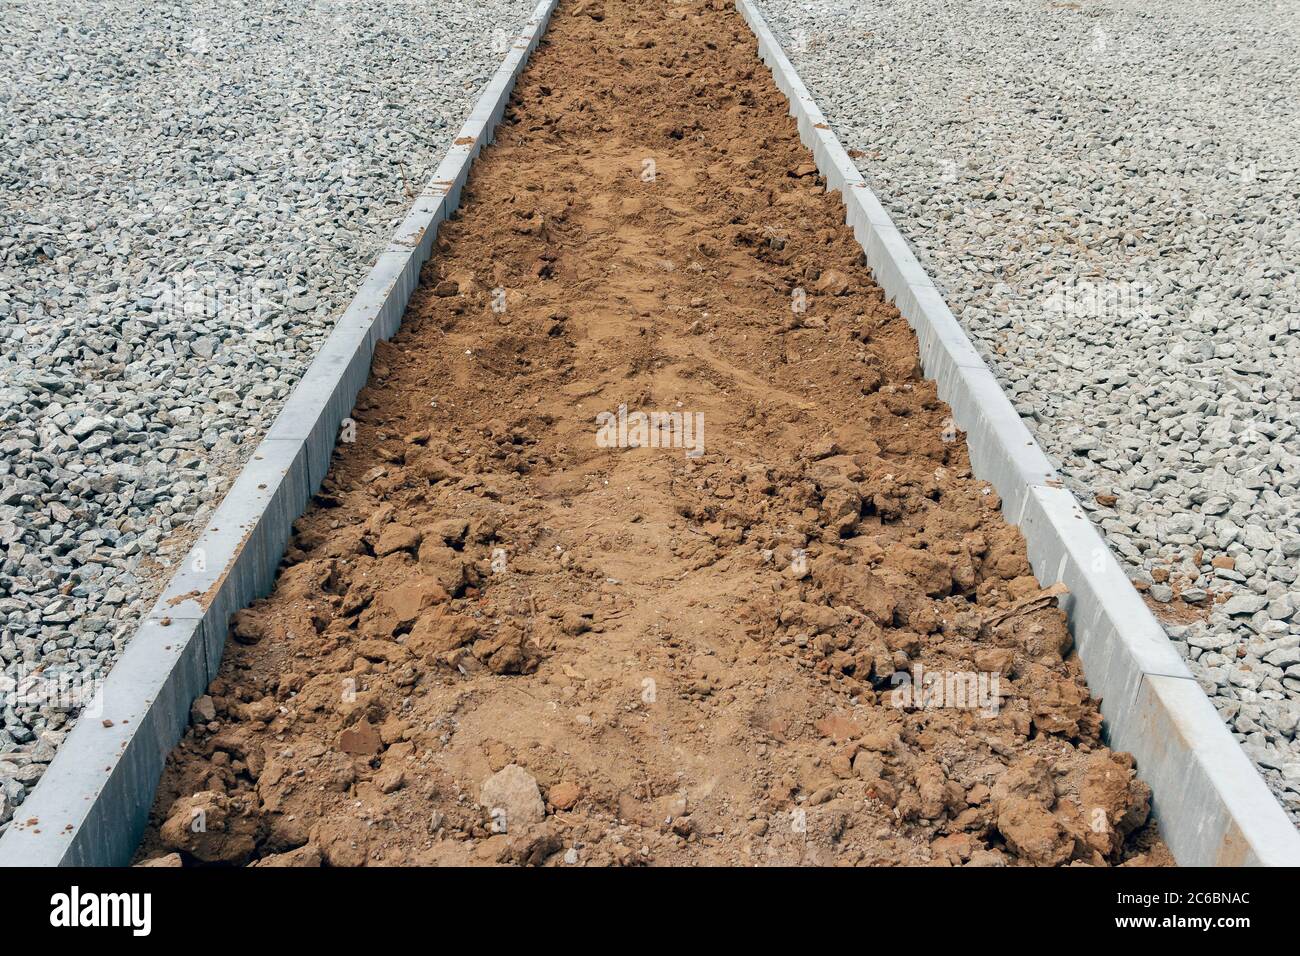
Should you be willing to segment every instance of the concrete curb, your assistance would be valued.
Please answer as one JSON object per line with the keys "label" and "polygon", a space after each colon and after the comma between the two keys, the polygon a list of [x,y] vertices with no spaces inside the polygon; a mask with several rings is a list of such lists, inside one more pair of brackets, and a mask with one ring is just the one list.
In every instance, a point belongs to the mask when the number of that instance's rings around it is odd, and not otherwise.
{"label": "concrete curb", "polygon": [[751,0],[737,0],[736,6],[756,36],[761,57],[788,98],[804,144],[811,149],[829,190],[841,192],[849,222],[878,281],[917,334],[925,375],[935,380],[959,427],[966,431],[974,473],[993,484],[1002,499],[1004,514],[1022,529],[1035,575],[1045,586],[1062,580],[1071,592],[1062,602],[1091,691],[1099,698],[1110,745],[1135,755],[1139,776],[1153,788],[1153,808],[1168,846],[1181,865],[1300,865],[1300,837],[1248,758],[1231,735],[1073,495],[1067,491],[887,213],[854,165]]}
{"label": "concrete curb", "polygon": [[98,715],[79,720],[51,765],[0,841],[0,866],[123,865],[129,863],[144,830],[165,759],[187,728],[190,706],[218,672],[231,614],[270,592],[295,519],[302,514],[326,472],[341,424],[365,383],[376,342],[394,335],[441,223],[456,209],[474,158],[492,138],[518,76],[544,33],[557,0],[540,0],[428,185],[419,197],[209,523],[106,679],[89,711]]}

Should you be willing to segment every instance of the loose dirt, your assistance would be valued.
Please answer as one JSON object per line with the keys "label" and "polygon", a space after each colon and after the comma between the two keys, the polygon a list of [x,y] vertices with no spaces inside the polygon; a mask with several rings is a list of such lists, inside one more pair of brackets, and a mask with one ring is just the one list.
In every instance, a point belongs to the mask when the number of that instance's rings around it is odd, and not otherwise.
{"label": "loose dirt", "polygon": [[[220,673],[168,763],[139,860],[239,864],[1062,864],[1167,863],[1130,756],[1106,749],[1054,591],[1042,593],[990,486],[972,478],[964,443],[919,367],[913,334],[872,280],[739,16],[724,2],[562,2],[491,149],[477,163],[460,215],[445,226],[398,336],[380,347],[354,414],[356,441],[340,443],[324,486],[297,528],[273,595],[237,616]],[[645,433],[635,412],[676,412],[705,430],[688,434]],[[657,434],[691,447],[646,447]]]}

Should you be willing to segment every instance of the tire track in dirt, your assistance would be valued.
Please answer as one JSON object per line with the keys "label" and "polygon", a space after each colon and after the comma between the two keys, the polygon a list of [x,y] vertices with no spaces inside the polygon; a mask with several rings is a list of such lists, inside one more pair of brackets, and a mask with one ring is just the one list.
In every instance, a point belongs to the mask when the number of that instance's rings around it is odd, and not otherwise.
{"label": "tire track in dirt", "polygon": [[[355,411],[356,441],[340,443],[323,489],[299,523],[273,595],[237,616],[221,670],[168,764],[139,859],[269,865],[483,863],[833,863],[950,865],[1168,863],[1128,756],[1107,751],[1060,612],[1032,579],[1018,532],[1000,519],[997,495],[971,476],[964,445],[918,363],[914,336],[873,282],[834,196],[827,195],[738,14],[723,2],[562,3],[491,147],[476,164],[460,214],[445,226],[398,336],[380,347]],[[601,447],[596,417],[625,407],[635,428],[637,411],[703,416],[703,447]],[[926,694],[907,695],[920,667],[940,677]]]}

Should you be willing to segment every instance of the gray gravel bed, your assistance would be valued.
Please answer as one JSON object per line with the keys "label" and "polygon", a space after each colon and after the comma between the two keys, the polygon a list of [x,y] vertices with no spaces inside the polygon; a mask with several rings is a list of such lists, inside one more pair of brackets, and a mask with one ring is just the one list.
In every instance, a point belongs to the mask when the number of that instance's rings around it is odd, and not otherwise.
{"label": "gray gravel bed", "polygon": [[0,829],[10,820],[174,566],[302,373],[419,189],[424,185],[536,0],[423,3],[406,0],[151,2],[137,0],[6,1],[0,25],[0,556]]}
{"label": "gray gravel bed", "polygon": [[1300,823],[1300,493],[1300,112],[1300,4],[1292,2],[960,0],[761,0],[761,8],[814,96],[1042,444],[1147,595],[1201,684],[1285,807]]}

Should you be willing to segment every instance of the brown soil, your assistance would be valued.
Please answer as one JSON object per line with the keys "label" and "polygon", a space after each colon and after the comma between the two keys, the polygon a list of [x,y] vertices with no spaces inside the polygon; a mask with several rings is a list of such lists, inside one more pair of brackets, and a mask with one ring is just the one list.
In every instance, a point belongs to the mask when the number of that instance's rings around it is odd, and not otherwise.
{"label": "brown soil", "polygon": [[[1135,579],[1133,583],[1148,607],[1162,624],[1184,625],[1207,622],[1215,605],[1226,602],[1232,595],[1227,591],[1216,591],[1208,589],[1206,598],[1198,604],[1190,604],[1181,599],[1184,591],[1196,583],[1196,577],[1162,565],[1152,567],[1151,572],[1156,582],[1170,585],[1174,597],[1168,602],[1161,602],[1154,599],[1149,592],[1151,585],[1145,581]],[[1201,562],[1205,552],[1198,550],[1189,556],[1192,563],[1209,571],[1210,561]]]}
{"label": "brown soil", "polygon": [[1162,624],[1185,625],[1208,621],[1215,601],[1215,594],[1211,593],[1205,602],[1199,605],[1192,605],[1179,600],[1179,591],[1175,590],[1175,595],[1172,601],[1164,603],[1155,600],[1143,589],[1139,589],[1144,602]]}
{"label": "brown soil", "polygon": [[[297,529],[273,596],[238,615],[222,668],[167,767],[139,859],[262,864],[650,863],[964,864],[1167,863],[1130,756],[1106,750],[1062,614],[1031,576],[1020,534],[1000,518],[998,496],[976,479],[933,384],[920,378],[914,336],[873,282],[834,195],[826,194],[745,25],[725,2],[563,2],[492,147],[477,164],[461,214],[444,228],[399,335],[380,347],[355,413],[356,443],[339,445],[329,478]],[[618,409],[704,413],[706,449],[599,447],[596,416]],[[932,672],[997,674],[1000,706],[982,712],[950,694],[903,706],[890,681],[920,665]],[[799,288],[807,291],[807,312],[791,311]]]}

